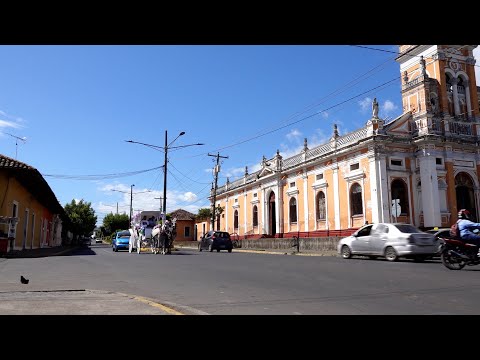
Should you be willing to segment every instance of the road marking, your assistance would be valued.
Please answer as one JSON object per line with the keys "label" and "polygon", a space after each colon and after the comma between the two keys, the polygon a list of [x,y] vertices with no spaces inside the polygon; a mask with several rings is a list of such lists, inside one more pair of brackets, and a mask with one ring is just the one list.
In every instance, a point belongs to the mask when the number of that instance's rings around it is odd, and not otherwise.
{"label": "road marking", "polygon": [[143,297],[137,296],[132,297],[136,300],[140,301],[154,307],[160,308],[162,310],[170,314],[175,315],[184,315],[184,314],[173,309],[165,306],[161,304],[154,302]]}

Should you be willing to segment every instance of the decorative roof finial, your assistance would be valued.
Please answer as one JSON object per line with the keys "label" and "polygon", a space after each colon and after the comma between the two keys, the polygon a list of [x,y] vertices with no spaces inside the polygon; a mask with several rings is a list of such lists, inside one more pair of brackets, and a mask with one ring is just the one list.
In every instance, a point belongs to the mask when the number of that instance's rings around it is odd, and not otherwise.
{"label": "decorative roof finial", "polygon": [[334,124],[333,127],[333,137],[335,138],[339,137],[338,129],[337,124]]}
{"label": "decorative roof finial", "polygon": [[248,174],[248,166],[245,166],[245,176],[249,175]]}
{"label": "decorative roof finial", "polygon": [[372,103],[372,112],[373,118],[378,119],[379,105],[376,98],[375,97]]}
{"label": "decorative roof finial", "polygon": [[308,138],[304,138],[304,146],[303,150],[306,152],[308,150],[307,139]]}

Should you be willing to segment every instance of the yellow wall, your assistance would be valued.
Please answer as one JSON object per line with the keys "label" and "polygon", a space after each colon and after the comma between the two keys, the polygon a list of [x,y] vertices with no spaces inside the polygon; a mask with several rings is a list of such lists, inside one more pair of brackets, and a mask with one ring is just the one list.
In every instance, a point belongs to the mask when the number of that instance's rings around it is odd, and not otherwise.
{"label": "yellow wall", "polygon": [[[48,218],[50,221],[53,215],[43,206],[37,201],[33,197],[14,177],[8,179],[5,174],[0,173],[0,215],[5,216],[13,216],[13,203],[15,200],[18,204],[18,212],[19,222],[17,223],[15,245],[16,248],[21,248],[23,244],[25,220],[25,210],[29,209],[26,246],[27,249],[40,247],[41,225],[42,218]],[[33,244],[31,243],[32,237],[32,214],[35,213],[35,224],[33,238]],[[5,224],[4,232],[8,231]]]}

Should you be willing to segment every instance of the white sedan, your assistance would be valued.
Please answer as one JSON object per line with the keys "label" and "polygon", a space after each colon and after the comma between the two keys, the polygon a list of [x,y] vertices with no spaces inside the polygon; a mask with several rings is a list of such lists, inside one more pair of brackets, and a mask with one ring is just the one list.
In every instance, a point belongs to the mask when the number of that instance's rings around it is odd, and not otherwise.
{"label": "white sedan", "polygon": [[417,261],[422,261],[435,255],[438,249],[437,240],[434,235],[423,232],[414,226],[409,224],[401,223],[379,223],[373,224],[365,225],[350,236],[340,240],[337,247],[337,251],[344,259],[348,259],[355,255],[365,255],[371,258],[384,257],[390,261],[396,261],[401,257],[408,258],[412,258]]}

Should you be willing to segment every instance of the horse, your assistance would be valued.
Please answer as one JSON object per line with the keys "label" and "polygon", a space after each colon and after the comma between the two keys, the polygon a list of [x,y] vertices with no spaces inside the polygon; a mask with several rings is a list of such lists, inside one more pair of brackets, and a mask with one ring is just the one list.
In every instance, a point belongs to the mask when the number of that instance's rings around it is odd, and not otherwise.
{"label": "horse", "polygon": [[175,222],[171,223],[167,220],[164,225],[160,226],[160,225],[155,226],[152,231],[152,236],[154,252],[155,254],[160,252],[164,255],[167,254],[171,254],[171,249],[176,236],[176,231]]}

